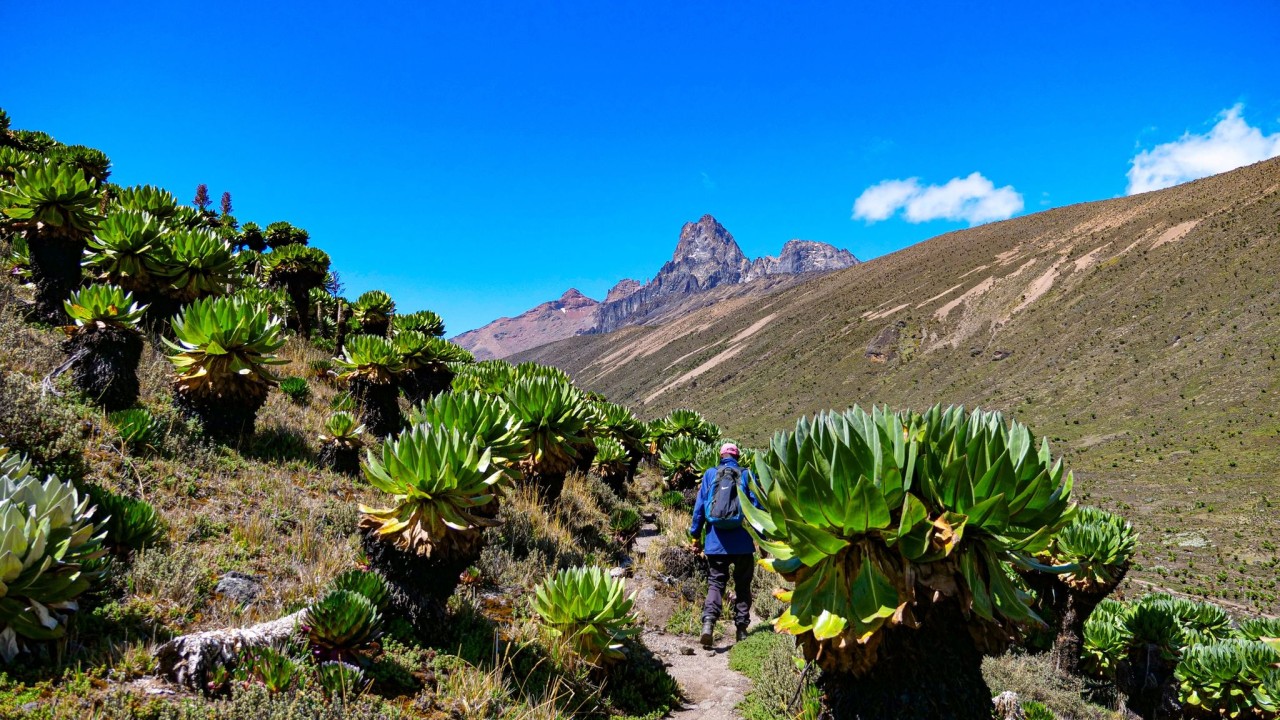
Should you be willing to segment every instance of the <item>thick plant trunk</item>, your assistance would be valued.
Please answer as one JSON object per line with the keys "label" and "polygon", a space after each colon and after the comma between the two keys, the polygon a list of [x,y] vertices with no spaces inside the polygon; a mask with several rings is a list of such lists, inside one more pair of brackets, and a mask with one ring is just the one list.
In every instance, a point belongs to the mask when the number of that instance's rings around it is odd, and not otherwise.
{"label": "thick plant trunk", "polygon": [[369,432],[380,438],[385,438],[402,430],[403,422],[398,403],[398,390],[395,384],[387,383],[374,383],[358,377],[350,380],[350,389],[360,408],[361,414],[361,421]]}
{"label": "thick plant trunk", "polygon": [[625,472],[618,473],[602,473],[602,479],[605,484],[618,495],[619,499],[626,498],[626,482],[629,475]]}
{"label": "thick plant trunk", "polygon": [[335,472],[354,477],[360,475],[360,454],[358,448],[339,445],[332,443],[323,443],[320,448],[318,456],[321,465]]}
{"label": "thick plant trunk", "polygon": [[1126,708],[1145,720],[1172,720],[1183,717],[1181,705],[1178,701],[1178,682],[1173,674],[1175,664],[1163,658],[1158,648],[1152,645],[1145,644],[1131,648],[1126,664],[1117,669],[1117,682],[1120,691],[1127,697]]}
{"label": "thick plant trunk", "polygon": [[148,305],[145,315],[145,322],[149,330],[154,334],[172,338],[171,322],[182,308],[182,303],[160,291],[140,292],[134,294]]}
{"label": "thick plant trunk", "polygon": [[207,435],[221,442],[230,442],[253,433],[256,420],[256,414],[266,400],[266,392],[250,396],[240,395],[227,397],[183,392],[175,389],[174,396],[174,403],[184,415],[199,422]]}
{"label": "thick plant trunk", "polygon": [[1042,573],[1030,573],[1023,575],[1049,611],[1045,619],[1056,623],[1056,632],[1050,654],[1054,667],[1064,675],[1081,676],[1081,651],[1083,647],[1083,626],[1097,606],[1105,599],[1124,578],[1128,570],[1127,566],[1118,570],[1113,583],[1088,590],[1070,585],[1059,576]]}
{"label": "thick plant trunk", "polygon": [[107,326],[81,329],[64,343],[63,350],[75,359],[71,364],[72,378],[77,388],[109,413],[135,405],[139,394],[139,383],[136,372],[143,346],[141,335],[123,328]]}
{"label": "thick plant trunk", "polygon": [[466,552],[451,556],[424,557],[398,548],[392,543],[378,538],[372,530],[361,530],[361,544],[371,567],[387,581],[388,597],[394,615],[404,616],[423,638],[439,638],[442,634],[447,636],[447,625],[444,621],[446,603],[457,587],[461,573],[478,560],[483,544],[483,537],[479,531],[473,531],[473,552]]}
{"label": "thick plant trunk", "polygon": [[343,309],[343,301],[337,301],[336,318],[334,342],[334,354],[341,355],[346,337],[347,333],[347,324]]}
{"label": "thick plant trunk", "polygon": [[361,325],[361,333],[373,335],[380,337],[386,337],[389,329],[390,319],[378,321],[368,322]]}
{"label": "thick plant trunk", "polygon": [[580,473],[585,474],[589,473],[597,453],[594,443],[593,444],[580,446],[577,449],[578,454],[575,463],[576,468]]}
{"label": "thick plant trunk", "polygon": [[530,478],[534,481],[540,489],[543,502],[549,505],[559,499],[563,491],[566,477],[566,473],[562,472],[558,473],[548,473],[537,473]]}
{"label": "thick plant trunk", "polygon": [[302,610],[285,617],[246,628],[208,631],[178,637],[163,644],[154,651],[158,674],[174,682],[195,689],[202,689],[210,671],[217,666],[227,667],[236,664],[245,649],[268,646],[279,647],[297,632],[298,626],[304,623],[306,610]]}
{"label": "thick plant trunk", "polygon": [[293,317],[289,318],[288,327],[304,337],[311,338],[311,323],[310,304],[308,288],[298,283],[287,283],[286,288],[293,310]]}
{"label": "thick plant trunk", "polygon": [[981,656],[968,630],[968,624],[954,603],[947,602],[929,609],[928,622],[919,630],[899,626],[886,631],[878,651],[876,663],[861,677],[839,672],[824,672],[820,681],[823,697],[823,719],[829,720],[992,720],[992,695],[981,673]]}
{"label": "thick plant trunk", "polygon": [[428,401],[436,395],[450,390],[454,374],[447,366],[438,368],[419,368],[408,372],[403,375],[405,393],[411,403],[416,404]]}
{"label": "thick plant trunk", "polygon": [[81,284],[82,272],[80,264],[85,247],[83,239],[74,240],[43,231],[39,232],[31,231],[27,235],[30,260],[31,279],[35,286],[35,313],[38,320],[58,325],[64,324],[66,316],[63,304],[74,290]]}

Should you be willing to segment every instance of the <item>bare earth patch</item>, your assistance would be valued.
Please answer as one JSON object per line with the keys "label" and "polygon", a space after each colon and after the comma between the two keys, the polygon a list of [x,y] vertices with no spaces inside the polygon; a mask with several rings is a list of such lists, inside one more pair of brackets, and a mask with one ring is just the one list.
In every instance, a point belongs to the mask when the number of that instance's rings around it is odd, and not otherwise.
{"label": "bare earth patch", "polygon": [[1169,243],[1179,241],[1185,237],[1199,224],[1200,220],[1198,219],[1181,223],[1166,230],[1153,242],[1151,248],[1154,249]]}
{"label": "bare earth patch", "polygon": [[950,313],[954,309],[966,301],[980,297],[989,291],[994,286],[995,282],[994,277],[988,277],[977,285],[941,307],[934,313],[934,317],[939,320],[944,320]]}

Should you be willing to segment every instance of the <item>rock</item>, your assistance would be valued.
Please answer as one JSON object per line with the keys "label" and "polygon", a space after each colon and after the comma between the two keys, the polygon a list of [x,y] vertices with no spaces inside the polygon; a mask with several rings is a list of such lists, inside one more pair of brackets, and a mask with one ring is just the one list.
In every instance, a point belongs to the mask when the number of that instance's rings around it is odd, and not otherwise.
{"label": "rock", "polygon": [[995,361],[1000,361],[1009,357],[1014,353],[1010,350],[997,350],[993,353],[992,360]]}
{"label": "rock", "polygon": [[642,287],[641,283],[632,279],[624,279],[618,283],[608,291],[606,298],[603,302],[608,303],[615,302],[626,298],[633,294]]}
{"label": "rock", "polygon": [[610,577],[615,578],[621,578],[625,577],[628,573],[628,569],[621,567],[614,567],[609,570]]}
{"label": "rock", "polygon": [[262,581],[255,576],[236,571],[230,571],[220,578],[215,589],[215,594],[228,598],[241,604],[248,604],[254,601],[262,591]]}
{"label": "rock", "polygon": [[1022,709],[1019,699],[1016,693],[1006,691],[993,698],[994,712],[994,717],[998,720],[1025,720],[1025,714]]}
{"label": "rock", "polygon": [[897,324],[892,324],[881,330],[868,345],[864,355],[865,358],[874,363],[886,363],[896,358],[900,337],[901,328]]}
{"label": "rock", "polygon": [[773,274],[792,274],[826,272],[843,269],[859,263],[858,259],[850,252],[822,242],[802,240],[790,240],[783,247],[779,257],[765,256],[754,261],[747,274],[747,281]]}
{"label": "rock", "polygon": [[690,656],[694,655],[695,651],[692,647],[680,647],[680,655]]}

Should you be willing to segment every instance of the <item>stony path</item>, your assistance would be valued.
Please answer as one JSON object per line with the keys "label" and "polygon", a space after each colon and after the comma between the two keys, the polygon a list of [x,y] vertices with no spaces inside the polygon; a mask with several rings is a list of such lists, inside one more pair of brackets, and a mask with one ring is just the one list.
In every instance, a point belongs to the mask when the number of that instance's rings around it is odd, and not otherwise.
{"label": "stony path", "polygon": [[[667,665],[668,672],[679,683],[686,700],[685,706],[669,715],[680,720],[737,720],[741,717],[735,709],[750,688],[750,680],[743,675],[728,669],[728,652],[731,647],[731,640],[723,638],[709,651],[702,649],[695,638],[669,634],[652,628],[645,631],[642,637],[644,644]],[[647,522],[641,529],[633,550],[638,555],[645,553],[658,535],[657,526]],[[641,592],[640,610],[644,612],[646,596],[652,597],[654,593],[651,587],[647,592]],[[649,579],[637,577],[642,583]]]}

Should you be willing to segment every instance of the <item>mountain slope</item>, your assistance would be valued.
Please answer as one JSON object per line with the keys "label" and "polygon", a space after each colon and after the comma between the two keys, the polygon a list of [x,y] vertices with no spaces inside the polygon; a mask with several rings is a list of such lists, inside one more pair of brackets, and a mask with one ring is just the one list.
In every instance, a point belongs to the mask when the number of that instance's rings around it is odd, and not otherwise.
{"label": "mountain slope", "polygon": [[[665,263],[653,279],[646,283],[626,278],[615,285],[601,304],[572,290],[558,301],[547,302],[514,318],[503,318],[453,339],[481,359],[506,356],[550,342],[588,332],[605,333],[627,326],[647,323],[678,308],[688,307],[692,299],[719,288],[746,284],[742,294],[767,294],[783,284],[760,281],[781,276],[808,275],[846,268],[859,262],[850,252],[820,242],[796,240],[787,241],[778,257],[767,256],[749,261],[727,229],[708,214],[698,221],[684,224],[671,260]],[[571,302],[572,321],[556,314],[566,302]]]}
{"label": "mountain slope", "polygon": [[595,325],[598,302],[571,288],[557,300],[541,304],[513,318],[501,318],[482,328],[467,332],[455,337],[453,341],[469,350],[480,360],[504,356],[588,331]]}
{"label": "mountain slope", "polygon": [[[1062,208],[941,236],[891,255],[758,299],[736,299],[657,325],[567,340],[515,356],[560,365],[584,385],[653,416],[682,405],[697,408],[744,440],[760,443],[802,414],[859,403],[922,407],[937,403],[979,404],[1011,411],[1065,451],[1087,498],[1124,511],[1146,532],[1143,569],[1134,576],[1267,609],[1278,608],[1272,575],[1250,564],[1280,564],[1271,536],[1280,524],[1266,509],[1279,493],[1280,421],[1276,416],[1280,297],[1280,160],[1275,160],[1155,193]],[[1223,568],[1224,576],[1202,572],[1204,567]]]}

